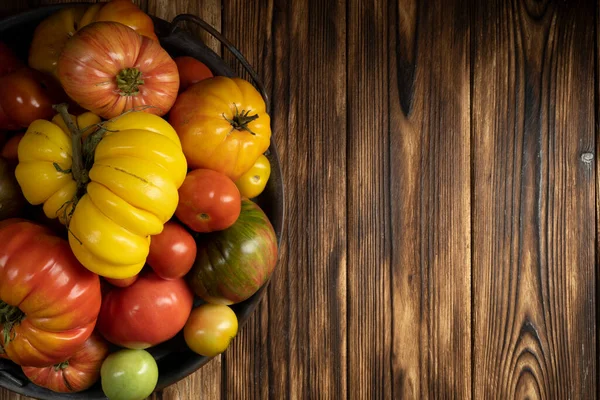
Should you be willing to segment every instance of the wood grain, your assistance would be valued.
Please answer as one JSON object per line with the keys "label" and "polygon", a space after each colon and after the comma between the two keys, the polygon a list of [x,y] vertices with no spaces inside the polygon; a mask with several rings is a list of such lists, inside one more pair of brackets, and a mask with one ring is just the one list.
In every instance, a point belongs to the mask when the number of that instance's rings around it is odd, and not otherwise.
{"label": "wood grain", "polygon": [[[598,360],[596,259],[600,232],[600,178],[596,160],[600,62],[600,3],[591,1],[509,0],[505,1],[433,0],[257,0],[134,0],[145,11],[168,20],[183,12],[202,16],[238,47],[258,72],[271,99],[273,135],[280,156],[286,188],[286,223],[278,265],[263,301],[227,351],[194,374],[154,396],[151,400],[356,398],[391,399],[483,398],[554,399],[596,398],[598,393]],[[7,0],[0,2],[0,14],[71,0]],[[216,40],[188,25],[183,27],[196,32],[242,76],[250,77]],[[0,389],[0,400],[26,399]]]}
{"label": "wood grain", "polygon": [[391,359],[392,338],[391,265],[390,216],[391,212],[390,185],[390,162],[388,60],[388,2],[379,0],[363,1],[348,1],[348,20],[347,57],[347,110],[348,120],[346,156],[347,160],[348,265],[347,270],[348,294],[348,392],[351,398],[364,399],[368,398],[393,399]]}
{"label": "wood grain", "polygon": [[596,363],[595,255],[594,102],[594,5],[590,2],[575,2],[489,1],[477,3],[473,17],[475,31],[473,47],[473,131],[474,201],[473,205],[474,377],[474,397],[491,396],[495,398],[594,398],[597,390]]}
{"label": "wood grain", "polygon": [[[294,1],[263,1],[252,3],[236,0],[223,2],[223,33],[240,49],[259,72],[268,90],[272,94],[274,138],[281,156],[286,187],[286,228],[279,268],[271,282],[268,296],[249,323],[250,329],[245,330],[225,356],[227,370],[224,394],[229,398],[292,398],[345,397],[347,393],[346,374],[346,201],[345,173],[346,121],[345,94],[346,76],[345,44],[346,30],[344,2]],[[224,57],[234,63],[233,59],[224,52]],[[249,388],[247,382],[256,382]]]}
{"label": "wood grain", "polygon": [[389,202],[391,213],[391,251],[390,268],[392,291],[392,346],[393,398],[450,398],[467,399],[471,397],[471,373],[470,184],[470,130],[469,89],[470,85],[469,52],[470,34],[466,0],[440,1],[401,1],[387,12],[390,29],[390,51],[389,92]]}

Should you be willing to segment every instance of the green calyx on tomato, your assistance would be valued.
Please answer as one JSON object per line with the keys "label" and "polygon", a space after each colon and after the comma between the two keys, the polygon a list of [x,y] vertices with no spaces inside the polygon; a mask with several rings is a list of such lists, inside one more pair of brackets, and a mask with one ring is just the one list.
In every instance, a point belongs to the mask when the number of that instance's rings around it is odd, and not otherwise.
{"label": "green calyx on tomato", "polygon": [[122,96],[134,96],[139,94],[139,86],[143,85],[144,81],[142,78],[142,73],[139,69],[135,68],[126,68],[121,70],[116,77],[117,85],[119,89],[119,94]]}
{"label": "green calyx on tomato", "polygon": [[[3,331],[4,343],[6,345],[12,340],[11,336],[12,328],[21,322],[25,316],[25,313],[15,306],[10,305],[0,299],[0,323],[3,327]],[[0,352],[4,354],[4,350],[0,344]]]}
{"label": "green calyx on tomato", "polygon": [[223,118],[231,124],[232,128],[230,133],[236,130],[241,131],[245,131],[251,133],[252,135],[256,135],[248,126],[249,123],[259,118],[259,115],[257,114],[250,115],[251,110],[242,110],[240,113],[236,106],[236,110],[235,114],[232,119],[227,118],[224,113],[222,114]]}
{"label": "green calyx on tomato", "polygon": [[54,367],[53,367],[55,371],[60,371],[58,370],[66,369],[69,365],[69,361],[67,360],[60,363],[54,365]]}

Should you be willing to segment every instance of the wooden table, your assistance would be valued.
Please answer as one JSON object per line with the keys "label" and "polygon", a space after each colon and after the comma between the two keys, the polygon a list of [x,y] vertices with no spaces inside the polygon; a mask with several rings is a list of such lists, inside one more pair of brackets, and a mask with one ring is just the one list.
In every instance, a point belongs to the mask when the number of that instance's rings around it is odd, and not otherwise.
{"label": "wooden table", "polygon": [[[286,223],[279,265],[263,302],[227,352],[190,377],[158,394],[154,399],[353,398],[407,399],[444,398],[501,398],[592,399],[598,394],[597,299],[598,172],[595,159],[598,109],[597,13],[600,7],[591,1],[495,0],[401,0],[393,3],[380,0],[202,0],[142,0],[137,3],[150,13],[168,20],[180,13],[199,14],[220,29],[258,69],[272,98],[274,139],[280,152],[286,184]],[[55,1],[4,1],[0,7],[5,14]],[[3,391],[0,399],[20,398]],[[235,66],[229,53],[224,58]]]}

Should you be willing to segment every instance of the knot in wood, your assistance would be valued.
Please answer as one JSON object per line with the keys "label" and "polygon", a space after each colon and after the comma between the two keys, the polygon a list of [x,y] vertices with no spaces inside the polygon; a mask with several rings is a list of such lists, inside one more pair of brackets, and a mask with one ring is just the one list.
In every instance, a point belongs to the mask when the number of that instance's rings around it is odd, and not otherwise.
{"label": "knot in wood", "polygon": [[592,162],[594,158],[594,154],[590,152],[589,152],[582,153],[581,158],[581,159],[583,162],[588,164]]}

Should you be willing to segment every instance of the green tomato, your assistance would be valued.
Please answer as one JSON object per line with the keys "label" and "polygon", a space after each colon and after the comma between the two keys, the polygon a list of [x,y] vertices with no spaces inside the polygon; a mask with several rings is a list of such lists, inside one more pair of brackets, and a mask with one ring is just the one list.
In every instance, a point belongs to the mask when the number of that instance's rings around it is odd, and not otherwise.
{"label": "green tomato", "polygon": [[101,367],[101,383],[104,394],[111,400],[142,400],[149,396],[154,390],[158,381],[158,367],[152,355],[144,350],[123,349],[109,355],[104,361]]}

